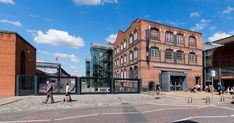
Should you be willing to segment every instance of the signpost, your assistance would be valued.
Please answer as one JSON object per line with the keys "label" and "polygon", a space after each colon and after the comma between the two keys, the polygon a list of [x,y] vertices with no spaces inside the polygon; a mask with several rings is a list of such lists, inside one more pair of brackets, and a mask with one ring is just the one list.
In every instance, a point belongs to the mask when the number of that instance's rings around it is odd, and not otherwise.
{"label": "signpost", "polygon": [[212,103],[213,101],[214,90],[213,77],[215,77],[215,70],[211,70],[211,74],[212,84]]}

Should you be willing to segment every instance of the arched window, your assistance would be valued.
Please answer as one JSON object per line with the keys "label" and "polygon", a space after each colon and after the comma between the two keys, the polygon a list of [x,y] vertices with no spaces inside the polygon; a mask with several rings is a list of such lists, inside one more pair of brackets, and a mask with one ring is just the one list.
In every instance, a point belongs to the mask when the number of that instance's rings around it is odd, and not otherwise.
{"label": "arched window", "polygon": [[131,66],[129,69],[129,78],[132,78],[133,76],[133,68]]}
{"label": "arched window", "polygon": [[159,48],[155,47],[151,47],[150,53],[152,58],[156,58],[160,57],[160,53]]}
{"label": "arched window", "polygon": [[127,58],[125,53],[124,56],[124,61],[122,62],[126,63],[127,62]]}
{"label": "arched window", "polygon": [[175,42],[173,40],[173,32],[169,31],[166,31],[165,36],[165,38],[166,42],[171,43]]}
{"label": "arched window", "polygon": [[117,58],[116,66],[117,65],[118,67],[119,63],[119,59]]}
{"label": "arched window", "polygon": [[136,29],[134,32],[133,39],[133,41],[137,41],[138,37],[138,33]]}
{"label": "arched window", "polygon": [[158,29],[154,28],[152,28],[150,32],[150,35],[151,39],[156,40],[160,40],[160,33]]}
{"label": "arched window", "polygon": [[138,78],[138,67],[136,66],[134,66],[133,74],[133,78]]}
{"label": "arched window", "polygon": [[117,45],[116,52],[117,53],[119,53],[119,47]]}
{"label": "arched window", "polygon": [[136,59],[138,58],[138,51],[136,47],[134,50],[134,53],[133,58]]}
{"label": "arched window", "polygon": [[124,71],[124,78],[127,78],[127,72],[125,68]]}
{"label": "arched window", "polygon": [[126,39],[124,39],[123,44],[123,49],[127,48],[126,47],[127,42]]}
{"label": "arched window", "polygon": [[190,36],[189,39],[189,46],[196,46],[196,37],[192,36]]}
{"label": "arched window", "polygon": [[172,60],[173,58],[173,50],[169,49],[166,49],[165,52],[165,59],[169,59]]}
{"label": "arched window", "polygon": [[131,50],[129,53],[129,59],[130,61],[133,60],[133,52]]}
{"label": "arched window", "polygon": [[192,52],[190,52],[189,55],[189,62],[196,62],[196,53]]}
{"label": "arched window", "polygon": [[184,42],[184,38],[183,34],[177,34],[176,37],[176,43],[179,44],[183,44]]}
{"label": "arched window", "polygon": [[122,55],[121,58],[121,62],[120,60],[121,64],[123,64],[123,60],[124,62],[123,57]]}
{"label": "arched window", "polygon": [[182,51],[177,51],[175,55],[175,59],[178,60],[182,61],[183,59],[184,61],[184,52]]}
{"label": "arched window", "polygon": [[129,45],[132,44],[133,40],[133,37],[131,33],[129,36]]}

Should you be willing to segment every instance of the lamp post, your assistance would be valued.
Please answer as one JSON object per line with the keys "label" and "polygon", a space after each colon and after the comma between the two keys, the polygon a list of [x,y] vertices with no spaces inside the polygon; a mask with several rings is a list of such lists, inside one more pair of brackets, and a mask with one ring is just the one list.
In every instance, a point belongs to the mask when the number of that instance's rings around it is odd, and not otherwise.
{"label": "lamp post", "polygon": [[211,70],[211,74],[212,84],[212,103],[213,101],[214,90],[213,77],[215,77],[215,70]]}

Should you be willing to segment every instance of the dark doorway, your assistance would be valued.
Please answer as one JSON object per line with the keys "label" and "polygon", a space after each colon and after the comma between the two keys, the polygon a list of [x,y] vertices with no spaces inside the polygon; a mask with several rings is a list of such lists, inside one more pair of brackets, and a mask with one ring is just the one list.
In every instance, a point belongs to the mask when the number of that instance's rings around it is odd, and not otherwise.
{"label": "dark doorway", "polygon": [[155,82],[152,81],[148,82],[148,91],[154,91],[154,83]]}
{"label": "dark doorway", "polygon": [[200,77],[198,76],[195,77],[196,83],[195,82],[196,86],[198,83],[200,86]]}

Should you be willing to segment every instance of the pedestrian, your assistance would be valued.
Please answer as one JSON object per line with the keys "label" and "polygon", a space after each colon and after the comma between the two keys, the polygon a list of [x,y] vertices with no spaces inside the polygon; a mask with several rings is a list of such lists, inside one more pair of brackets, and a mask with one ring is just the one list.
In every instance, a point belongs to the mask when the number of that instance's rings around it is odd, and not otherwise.
{"label": "pedestrian", "polygon": [[50,97],[51,100],[51,103],[54,103],[53,94],[53,88],[52,83],[48,80],[46,81],[47,87],[45,92],[46,94],[46,98],[44,102],[42,103],[47,103]]}
{"label": "pedestrian", "polygon": [[160,94],[161,89],[158,81],[155,86],[155,89],[157,96]]}
{"label": "pedestrian", "polygon": [[65,90],[66,88],[65,92],[65,96],[63,102],[67,101],[70,102],[72,101],[70,94],[70,90],[69,83],[66,83],[66,87]]}

